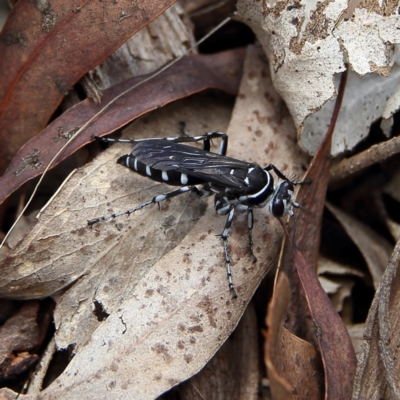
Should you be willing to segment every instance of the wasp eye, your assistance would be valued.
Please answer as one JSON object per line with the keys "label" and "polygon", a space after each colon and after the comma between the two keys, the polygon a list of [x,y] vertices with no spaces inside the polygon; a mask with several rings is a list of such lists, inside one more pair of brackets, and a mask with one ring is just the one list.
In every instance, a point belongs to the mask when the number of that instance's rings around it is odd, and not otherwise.
{"label": "wasp eye", "polygon": [[290,214],[291,200],[293,193],[293,186],[290,182],[284,181],[275,189],[275,193],[271,200],[269,208],[272,215],[278,218],[283,217],[286,213]]}
{"label": "wasp eye", "polygon": [[270,210],[273,216],[279,218],[283,216],[285,211],[284,203],[281,198],[274,198],[272,203],[271,204],[271,208]]}

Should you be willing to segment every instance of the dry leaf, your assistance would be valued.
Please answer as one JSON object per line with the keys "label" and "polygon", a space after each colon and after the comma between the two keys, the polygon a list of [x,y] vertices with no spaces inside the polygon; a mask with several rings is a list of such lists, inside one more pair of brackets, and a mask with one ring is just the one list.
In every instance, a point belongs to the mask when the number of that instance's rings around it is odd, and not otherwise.
{"label": "dry leaf", "polygon": [[328,295],[336,311],[339,313],[342,311],[343,307],[344,301],[351,296],[351,292],[354,285],[354,281],[347,279],[343,279],[343,278],[339,280],[329,279],[320,275],[319,280],[323,289]]}
{"label": "dry leaf", "polygon": [[[355,354],[346,328],[320,284],[315,272],[319,253],[320,228],[324,201],[329,175],[330,148],[331,138],[335,124],[334,116],[326,135],[313,160],[306,174],[306,178],[313,180],[311,185],[302,185],[296,200],[304,207],[306,212],[300,214],[297,218],[293,238],[288,233],[278,272],[290,277],[290,304],[287,308],[285,319],[285,326],[298,336],[305,339],[319,349],[321,355],[324,374],[323,378],[317,365],[313,376],[318,378],[318,387],[324,386],[325,398],[348,398],[351,394],[356,364]],[[289,290],[282,285],[275,290],[274,297],[289,296],[281,291]],[[346,78],[345,74],[341,82],[339,94],[343,94]],[[340,107],[340,95],[337,102],[336,111]],[[286,353],[282,353],[282,357],[288,357]]]}
{"label": "dry leaf", "polygon": [[180,398],[183,400],[223,400],[228,398],[232,400],[258,400],[258,396],[260,375],[259,365],[258,326],[253,302],[251,302],[245,312],[236,329],[206,366],[196,375],[179,387]]}
{"label": "dry leaf", "polygon": [[284,294],[281,296],[274,296],[270,304],[267,319],[268,332],[267,337],[267,342],[265,354],[265,360],[268,370],[268,377],[270,381],[273,398],[281,400],[286,399],[316,399],[322,397],[323,389],[321,386],[322,379],[319,373],[322,369],[321,358],[317,350],[313,345],[289,332],[283,325],[284,319],[290,299],[289,279],[284,274],[280,274],[276,287],[276,293]]}
{"label": "dry leaf", "polygon": [[0,81],[0,123],[2,127],[1,134],[4,142],[0,150],[0,170],[2,174],[8,162],[26,141],[33,137],[45,127],[62,99],[82,76],[110,55],[128,38],[146,25],[174,3],[174,0],[141,1],[140,5],[124,0],[108,4],[91,0],[78,4],[58,0],[33,3],[28,0],[21,0],[12,10],[0,34],[0,68],[3,77]]}
{"label": "dry leaf", "polygon": [[[192,94],[211,88],[215,88],[236,94],[240,83],[244,53],[242,48],[206,56],[189,56],[182,59],[171,68],[167,69],[141,86],[136,86],[147,77],[138,77],[127,80],[104,91],[101,104],[96,104],[90,99],[86,99],[68,110],[46,127],[41,133],[24,145],[8,166],[6,173],[0,179],[0,203],[26,181],[41,174],[45,167],[79,128],[97,115],[94,121],[73,140],[52,165],[56,165],[84,145],[92,141],[92,135],[101,136],[113,132],[142,115],[178,99],[184,98]],[[118,101],[114,101],[116,97],[121,96]]]}
{"label": "dry leaf", "polygon": [[364,341],[364,336],[365,324],[363,323],[358,323],[360,324],[355,324],[348,326],[347,327],[350,337],[351,337],[354,349],[357,356],[358,357],[362,349],[362,345]]}
{"label": "dry leaf", "polygon": [[362,272],[350,266],[340,264],[334,261],[321,257],[319,258],[318,265],[318,272],[319,280],[324,290],[328,295],[337,312],[342,312],[345,300],[351,296],[351,292],[355,282],[353,277],[365,278],[365,274]]}
{"label": "dry leaf", "polygon": [[41,330],[38,324],[38,314],[40,305],[38,301],[32,301],[24,304],[20,310],[6,321],[0,328],[0,382],[6,380],[13,379],[27,370],[38,360],[38,355],[32,350],[37,350],[40,344]]}
{"label": "dry leaf", "polygon": [[[87,244],[99,243],[98,251],[94,258],[95,265],[89,265],[87,279],[81,279],[66,293],[61,297],[55,314],[57,346],[65,348],[72,344],[78,347],[89,339],[95,327],[127,298],[129,298],[136,285],[156,262],[181,242],[207,208],[207,203],[184,195],[160,204],[160,211],[155,205],[134,215],[96,225],[91,229],[84,227],[89,237]],[[131,171],[116,164],[118,157],[130,151],[130,145],[116,145],[96,159],[92,168],[87,172],[88,192],[95,191],[89,205],[87,198],[84,207],[89,210],[93,205],[93,210],[85,214],[85,220],[111,213],[108,204],[119,198],[111,210],[117,211],[129,209],[157,195],[171,190],[170,186],[162,185],[139,176]],[[199,96],[176,103],[155,112],[126,128],[124,132],[125,137],[154,137],[154,131],[162,137],[171,136],[171,132],[178,132],[177,120],[185,120],[193,134],[209,130],[213,126],[223,130],[227,127],[231,111],[228,105],[208,96]],[[191,266],[191,250],[188,249],[183,256],[184,265]],[[179,262],[175,268],[183,268]]]}
{"label": "dry leaf", "polygon": [[141,76],[152,72],[164,65],[173,59],[183,54],[187,51],[194,45],[193,26],[185,14],[181,4],[177,2],[167,9],[158,17],[130,38],[109,57],[102,63],[91,71],[91,75],[100,88],[102,90],[135,76]]}
{"label": "dry leaf", "polygon": [[394,171],[393,175],[392,175],[390,180],[386,186],[385,184],[384,193],[389,195],[398,202],[400,202],[400,170],[396,170],[398,171]]}
{"label": "dry leaf", "polygon": [[400,286],[399,288],[400,244],[398,241],[396,246],[377,290],[365,325],[364,342],[360,353],[353,394],[353,399],[400,399],[400,387],[399,383],[400,369],[400,359],[399,354],[400,344],[398,332],[400,328],[399,324]]}
{"label": "dry leaf", "polygon": [[[153,398],[199,371],[232,332],[260,281],[277,258],[282,232],[278,222],[264,209],[255,211],[254,249],[259,262],[254,263],[247,250],[247,219],[245,214],[238,213],[229,241],[233,262],[234,283],[239,297],[233,302],[228,288],[221,244],[215,236],[223,230],[224,218],[216,217],[210,198],[206,213],[191,230],[192,213],[200,207],[196,200],[174,198],[162,207],[162,214],[153,208],[138,215],[98,224],[89,230],[84,221],[113,210],[119,211],[140,203],[160,191],[159,185],[115,164],[107,164],[107,158],[116,159],[118,154],[127,153],[124,146],[113,146],[104,157],[100,157],[84,170],[77,171],[42,214],[39,226],[29,237],[37,242],[34,246],[48,245],[45,251],[34,250],[37,257],[43,256],[42,267],[37,259],[33,264],[28,242],[17,245],[25,254],[25,260],[15,259],[20,269],[13,267],[14,275],[25,271],[27,275],[24,292],[21,278],[18,289],[15,284],[16,276],[11,277],[7,288],[2,286],[2,293],[11,296],[20,293],[42,293],[76,282],[65,294],[60,304],[67,315],[57,314],[58,328],[66,345],[71,334],[78,342],[98,326],[87,343],[80,347],[64,373],[41,394],[45,398],[64,396],[101,397],[105,388],[112,391],[113,398]],[[273,162],[286,173],[298,171],[302,164],[300,153],[294,142],[294,129],[278,97],[271,89],[264,58],[258,49],[249,48],[241,90],[228,131],[230,138],[229,155],[266,165]],[[183,219],[182,215],[189,216],[183,238],[172,234],[177,246],[150,268],[156,258],[166,253],[171,239],[166,233],[177,218]],[[218,109],[208,101],[201,100],[201,105],[189,109],[198,114],[205,106],[204,125],[208,124],[213,113],[218,114]],[[68,319],[78,322],[85,313],[91,316],[90,322],[83,318],[80,324]],[[163,111],[173,119],[180,120],[168,110]],[[192,207],[188,213],[183,205],[186,201]],[[147,121],[147,128],[151,131],[152,115]],[[52,224],[54,233],[47,229],[46,224]],[[253,132],[251,141],[244,132]],[[97,301],[97,312],[90,311]],[[135,240],[128,239],[131,234],[137,236]],[[135,260],[140,257],[140,262],[135,266]]]}
{"label": "dry leaf", "polygon": [[324,136],[332,114],[333,104],[332,100],[336,97],[335,76],[345,69],[345,59],[355,73],[349,75],[348,92],[344,99],[341,114],[333,139],[331,153],[336,155],[346,150],[353,149],[358,142],[367,136],[371,123],[381,117],[390,118],[399,107],[400,69],[393,49],[400,41],[399,29],[400,21],[397,14],[398,4],[394,1],[382,4],[372,3],[367,7],[362,3],[357,5],[350,19],[343,18],[348,6],[347,0],[323,3],[299,3],[291,0],[263,2],[242,0],[238,2],[238,17],[251,27],[262,44],[269,61],[274,86],[285,101],[289,109],[301,136],[301,144],[309,153],[315,153]]}
{"label": "dry leaf", "polygon": [[318,262],[318,274],[320,275],[327,274],[339,277],[342,276],[350,276],[354,277],[365,278],[365,273],[349,265],[344,264],[340,264],[334,261],[321,256]]}
{"label": "dry leaf", "polygon": [[384,238],[367,226],[329,203],[325,203],[327,207],[344,228],[350,237],[359,249],[363,256],[367,264],[373,280],[375,288],[377,288],[387,264],[392,248],[392,247]]}

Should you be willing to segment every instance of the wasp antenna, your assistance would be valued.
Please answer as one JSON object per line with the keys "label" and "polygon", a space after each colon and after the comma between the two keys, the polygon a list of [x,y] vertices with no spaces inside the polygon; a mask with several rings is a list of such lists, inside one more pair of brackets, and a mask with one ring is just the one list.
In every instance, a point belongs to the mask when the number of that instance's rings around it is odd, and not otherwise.
{"label": "wasp antenna", "polygon": [[312,183],[312,179],[310,178],[306,178],[306,179],[297,183],[297,184],[301,185],[304,184],[310,184]]}
{"label": "wasp antenna", "polygon": [[293,173],[288,176],[288,179],[292,184],[297,185],[309,184],[313,181],[309,178],[308,178],[304,180],[298,180],[297,181],[298,177],[296,173]]}
{"label": "wasp antenna", "polygon": [[311,212],[307,209],[307,208],[300,204],[296,202],[292,202],[292,206],[298,209],[302,210],[302,212],[309,213]]}

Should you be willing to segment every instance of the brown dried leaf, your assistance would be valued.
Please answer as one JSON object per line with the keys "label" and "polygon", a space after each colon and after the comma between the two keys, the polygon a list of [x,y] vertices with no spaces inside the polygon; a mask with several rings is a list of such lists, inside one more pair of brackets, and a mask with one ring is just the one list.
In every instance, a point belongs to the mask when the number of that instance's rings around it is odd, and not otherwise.
{"label": "brown dried leaf", "polygon": [[185,400],[221,400],[225,399],[238,400],[244,399],[249,400],[257,400],[259,388],[259,361],[258,330],[254,304],[250,303],[245,312],[237,327],[224,344],[215,355],[199,373],[183,384],[179,387],[180,399]]}
{"label": "brown dried leaf", "polygon": [[318,274],[321,275],[325,274],[332,275],[338,277],[344,276],[364,278],[366,274],[358,269],[346,264],[340,264],[334,261],[321,256],[318,262]]}
{"label": "brown dried leaf", "polygon": [[352,149],[368,134],[371,124],[381,117],[390,118],[398,109],[400,71],[397,66],[395,53],[389,49],[400,44],[398,9],[398,1],[379,3],[373,1],[359,2],[350,19],[346,20],[342,17],[347,12],[348,2],[330,2],[314,4],[301,3],[291,0],[281,0],[252,1],[242,0],[237,3],[237,14],[240,19],[251,27],[262,45],[269,60],[274,85],[288,107],[301,137],[299,141],[301,146],[313,155],[325,135],[325,131],[331,117],[336,91],[335,81],[337,74],[346,69],[345,62],[350,64],[349,83],[349,91],[344,100],[342,116],[337,125],[331,150],[334,156]]}
{"label": "brown dried leaf", "polygon": [[[160,205],[160,212],[155,205],[129,218],[125,217],[115,220],[115,224],[109,222],[97,225],[87,232],[91,237],[94,232],[102,252],[88,265],[90,272],[86,279],[79,280],[59,301],[54,317],[58,330],[56,335],[58,346],[65,348],[73,343],[77,348],[89,339],[93,331],[101,322],[102,318],[114,311],[124,299],[128,298],[138,282],[156,262],[179,243],[204,213],[207,206],[206,202],[197,201],[189,196],[180,196]],[[117,157],[129,151],[130,146],[120,145],[112,148],[94,162],[103,161],[105,175],[100,178],[101,182],[93,183],[100,168],[96,167],[86,176],[90,186],[96,190],[93,200],[96,204],[89,218],[110,213],[109,201],[120,198],[112,210],[126,210],[149,199],[153,196],[172,190],[170,186],[157,184],[115,164]],[[207,95],[190,98],[173,104],[157,111],[133,124],[124,131],[124,137],[154,137],[154,131],[162,137],[171,136],[171,132],[178,132],[177,121],[184,119],[188,124],[188,129],[197,133],[210,130],[213,126],[225,131],[231,112],[230,105]],[[121,226],[130,224],[127,233]],[[183,257],[189,263],[190,253]],[[121,181],[121,175],[127,177]],[[131,194],[127,195],[128,186]],[[117,240],[110,238],[114,235]]]}
{"label": "brown dried leaf", "polygon": [[400,192],[399,188],[400,178],[400,174],[398,170],[395,170],[389,182],[385,187],[382,194],[374,197],[375,201],[377,205],[377,209],[380,213],[381,219],[386,225],[392,236],[396,242],[400,236],[400,224],[396,221],[391,218],[386,209],[385,204],[383,200],[383,194],[388,195],[398,202],[400,202]]}
{"label": "brown dried leaf", "polygon": [[[47,207],[35,228],[3,261],[2,296],[23,298],[44,297],[52,294],[78,280],[61,299],[55,315],[58,345],[65,348],[72,343],[78,346],[88,340],[92,332],[100,323],[101,313],[91,309],[96,305],[107,314],[115,309],[134,287],[142,275],[167,252],[177,245],[205,210],[205,204],[183,196],[161,206],[163,211],[158,213],[157,208],[150,208],[135,216],[96,226],[92,229],[87,228],[87,219],[109,213],[112,206],[115,211],[127,209],[171,188],[145,179],[116,164],[117,156],[129,152],[130,146],[120,145],[113,147],[96,159],[94,163],[84,169],[76,171],[58,197]],[[136,135],[152,137],[155,131],[164,137],[178,131],[177,121],[183,118],[195,129],[201,132],[216,126],[222,130],[227,126],[230,114],[230,107],[208,96],[190,100],[159,110],[134,125]]]}
{"label": "brown dried leaf", "polygon": [[393,247],[384,238],[367,226],[328,202],[325,204],[329,210],[333,214],[359,249],[367,264],[373,280],[375,288],[377,288],[381,279],[383,273],[386,267]]}
{"label": "brown dried leaf", "polygon": [[296,267],[313,321],[316,329],[316,337],[321,355],[325,373],[325,399],[349,398],[352,391],[356,361],[354,350],[346,328],[320,284],[312,268],[307,265],[304,258],[298,249],[294,246],[293,251],[293,256]]}
{"label": "brown dried leaf", "polygon": [[365,278],[365,274],[362,272],[350,266],[337,263],[321,256],[318,263],[318,272],[319,280],[324,290],[328,295],[337,312],[342,312],[344,304],[346,299],[350,298],[352,289],[355,282],[353,277]]}
{"label": "brown dried leaf", "polygon": [[394,171],[389,183],[385,186],[384,193],[389,195],[394,199],[400,202],[400,170],[396,170],[398,171]]}
{"label": "brown dried leaf", "polygon": [[[162,227],[160,236],[155,237],[158,228],[182,213],[184,201],[194,205],[189,214],[200,204],[185,198],[175,209],[179,197],[167,204],[168,214],[148,210],[133,218],[98,224],[91,230],[85,227],[84,220],[115,210],[125,209],[150,197],[151,193],[161,193],[158,185],[114,164],[105,169],[101,157],[87,168],[88,176],[85,183],[83,171],[78,171],[42,215],[41,220],[53,224],[56,230],[52,233],[44,226],[28,235],[37,239],[36,245],[50,245],[46,251],[34,253],[43,258],[45,270],[36,271],[29,251],[24,261],[15,256],[14,281],[25,265],[28,273],[26,280],[27,292],[51,290],[80,278],[70,291],[71,308],[65,300],[65,311],[78,320],[82,308],[86,313],[95,299],[101,299],[100,304],[110,316],[103,322],[76,324],[66,322],[65,336],[74,329],[86,337],[95,324],[99,325],[88,342],[80,348],[65,372],[41,394],[45,399],[64,395],[101,397],[105,387],[111,391],[113,397],[152,398],[199,371],[218,349],[236,325],[259,282],[277,258],[282,231],[277,222],[263,208],[255,213],[254,245],[258,261],[255,265],[247,250],[247,219],[245,215],[238,215],[229,240],[233,262],[234,281],[239,298],[232,302],[227,285],[222,246],[214,236],[223,230],[224,219],[216,217],[209,200],[209,207],[205,214],[179,244],[151,268],[146,271],[140,271],[142,279],[135,285],[131,276],[137,273],[133,265],[138,257],[153,259],[156,247],[170,242]],[[259,50],[250,47],[241,89],[229,130],[231,145],[229,155],[265,165],[272,162],[288,173],[290,161],[298,168],[302,161],[294,141],[295,131],[265,72],[265,61]],[[206,113],[205,122],[218,110],[208,101],[201,105],[212,107]],[[15,282],[10,281],[8,289],[2,288],[3,293],[17,294]],[[114,161],[121,147],[115,146],[108,151]],[[137,199],[127,196],[127,188],[129,192],[137,190]],[[140,238],[145,228],[150,230],[146,240]],[[76,289],[85,280],[83,294]],[[132,233],[139,236],[136,242],[128,238]],[[28,245],[19,244],[20,250],[30,249]],[[202,107],[198,106],[190,112],[200,113]],[[63,320],[57,327],[63,332]],[[135,268],[142,268],[143,259]],[[50,281],[49,290],[43,281]],[[119,257],[127,257],[121,263]]]}
{"label": "brown dried leaf", "polygon": [[400,374],[400,359],[399,355],[400,343],[398,332],[400,328],[400,283],[398,278],[400,262],[400,242],[398,242],[393,252],[380,284],[376,291],[374,299],[365,325],[364,342],[359,358],[353,393],[353,399],[384,399],[388,398],[395,399],[400,398],[400,387],[398,378]]}
{"label": "brown dried leaf", "polygon": [[28,230],[30,230],[36,222],[36,218],[35,217],[37,213],[37,212],[31,214],[27,216],[22,216],[10,234],[6,242],[8,247],[10,248],[14,247],[17,243]]}
{"label": "brown dried leaf", "polygon": [[[318,347],[322,358],[324,373],[325,398],[347,398],[351,395],[356,359],[349,335],[343,322],[338,315],[320,284],[315,273],[319,252],[320,230],[323,208],[329,174],[331,139],[344,90],[346,80],[342,79],[339,91],[338,101],[328,131],[307,172],[306,177],[312,179],[312,183],[301,187],[296,200],[304,207],[304,213],[297,213],[296,224],[296,236],[293,244],[290,236],[288,238],[281,262],[281,271],[290,277],[291,289],[290,303],[285,320],[286,326],[290,331]],[[273,295],[279,297],[287,294],[277,290]],[[317,369],[313,375],[319,376]]]}
{"label": "brown dried leaf", "polygon": [[358,358],[362,350],[362,345],[364,341],[364,336],[365,324],[363,323],[358,323],[360,324],[356,324],[348,325],[347,327],[350,336],[352,340],[353,346],[355,350],[355,352]]}
{"label": "brown dried leaf", "polygon": [[[38,393],[42,390],[44,381],[48,376],[49,368],[53,359],[53,357],[56,351],[56,346],[54,337],[53,337],[42,352],[38,363],[30,377],[29,385],[27,389],[27,394],[34,394]],[[57,371],[53,370],[52,373],[57,373]]]}
{"label": "brown dried leaf", "polygon": [[0,328],[0,381],[11,379],[26,371],[38,359],[37,355],[27,353],[40,345],[41,330],[37,321],[39,309],[39,304],[36,300],[24,304],[20,310],[6,321]]}
{"label": "brown dried leaf", "polygon": [[[296,200],[301,206],[303,211],[296,214],[295,224],[296,234],[294,238],[295,244],[302,252],[308,263],[316,270],[319,257],[321,223],[326,193],[327,184],[329,175],[331,139],[335,125],[331,123],[326,136],[315,156],[308,170],[305,178],[310,179],[312,184],[302,185],[297,194]],[[297,274],[292,261],[291,252],[291,246],[286,243],[286,248],[282,255],[281,268],[291,279],[290,281],[292,289],[291,305],[288,308],[288,317],[286,321],[286,327],[292,332],[296,332],[298,336],[316,345],[314,331],[314,327],[310,322],[308,306]],[[274,295],[279,296],[285,295],[275,291]]]}
{"label": "brown dried leaf", "polygon": [[[170,68],[151,80],[129,92],[108,108],[75,139],[63,152],[51,166],[55,166],[77,150],[92,140],[91,135],[102,136],[112,132],[145,113],[176,100],[210,88],[216,88],[233,94],[237,93],[242,72],[244,49],[237,49],[212,55],[202,56],[197,55],[185,57]],[[0,179],[0,203],[25,182],[41,174],[50,161],[77,129],[100,111],[110,101],[145,78],[146,77],[136,77],[123,82],[103,92],[102,103],[98,105],[87,99],[68,110],[48,126],[41,133],[24,145],[12,161],[4,175]]]}
{"label": "brown dried leaf", "polygon": [[322,397],[323,389],[321,386],[322,379],[318,375],[322,369],[321,362],[321,357],[314,346],[289,332],[283,325],[283,320],[287,311],[290,299],[289,281],[285,274],[280,274],[276,287],[277,293],[282,293],[282,296],[274,296],[270,304],[267,319],[268,332],[267,337],[267,344],[265,354],[265,360],[268,370],[268,377],[271,383],[271,390],[274,399],[284,400],[285,399],[317,399]]}
{"label": "brown dried leaf", "polygon": [[328,295],[336,311],[339,313],[343,310],[343,305],[345,300],[351,296],[352,289],[354,285],[354,281],[349,279],[345,279],[343,278],[339,280],[337,279],[323,277],[319,276],[319,281],[323,289]]}
{"label": "brown dried leaf", "polygon": [[0,123],[4,145],[0,148],[0,173],[4,171],[9,159],[17,152],[22,145],[43,129],[58,105],[74,84],[88,71],[93,68],[111,54],[128,38],[173,4],[175,0],[141,1],[140,5],[126,0],[122,0],[117,3],[106,3],[90,0],[78,6],[73,3],[66,3],[62,0],[57,0],[34,3],[28,0],[20,0],[12,10],[2,30],[0,40],[0,69],[4,78],[0,82]]}
{"label": "brown dried leaf", "polygon": [[[131,37],[110,56],[103,62],[90,72],[91,76],[100,90],[104,90],[109,87],[135,76],[145,75],[155,71],[168,62],[185,53],[191,48],[195,46],[195,39],[193,33],[194,25],[184,11],[180,2],[176,2],[159,16]],[[216,22],[219,23],[223,18]],[[196,53],[195,49],[192,54]]]}

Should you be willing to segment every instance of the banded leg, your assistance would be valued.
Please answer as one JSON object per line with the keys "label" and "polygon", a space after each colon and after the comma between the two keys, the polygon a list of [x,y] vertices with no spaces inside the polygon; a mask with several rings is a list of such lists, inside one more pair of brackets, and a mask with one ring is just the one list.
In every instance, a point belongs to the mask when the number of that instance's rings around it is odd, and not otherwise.
{"label": "banded leg", "polygon": [[[193,136],[187,131],[186,130],[186,122],[182,121],[180,121],[179,124],[179,126],[181,133],[187,137],[192,138]],[[203,143],[203,150],[208,151],[210,151],[211,144],[211,140],[210,139],[206,139]]]}
{"label": "banded leg", "polygon": [[[226,155],[228,142],[228,136],[225,134],[221,132],[209,132],[204,135],[216,134],[219,135],[215,137],[221,137],[221,143],[220,148],[218,152],[219,155]],[[185,128],[187,124],[183,121],[179,122],[181,132],[187,137],[189,138],[193,138],[193,136],[188,133]],[[203,146],[203,150],[208,151],[210,151],[210,144],[212,137],[210,137],[206,139],[205,138]]]}
{"label": "banded leg", "polygon": [[[292,201],[291,204],[293,207],[298,208],[302,208],[300,204],[294,201]],[[294,215],[293,210],[289,209],[287,212],[290,217],[294,219]]]}
{"label": "banded leg", "polygon": [[154,197],[150,200],[135,207],[131,209],[121,212],[115,213],[100,217],[88,220],[88,225],[91,226],[99,222],[104,221],[125,215],[129,215],[147,206],[152,204],[156,204],[184,193],[191,191],[195,193],[199,190],[194,186],[186,186],[179,189],[159,195]]}
{"label": "banded leg", "polygon": [[237,298],[237,294],[233,284],[231,268],[230,265],[231,261],[228,249],[227,240],[229,233],[233,220],[235,212],[235,206],[231,204],[230,209],[225,225],[224,229],[221,235],[223,242],[225,257],[226,269],[229,288],[233,299]]}
{"label": "banded leg", "polygon": [[192,189],[191,196],[192,198],[201,199],[214,195],[214,194],[210,188],[210,186],[209,184],[205,184],[201,186],[200,189],[195,186],[193,186],[193,191]]}
{"label": "banded leg", "polygon": [[253,225],[253,209],[250,207],[249,206],[248,213],[248,238],[249,248],[250,252],[253,257],[253,261],[254,263],[257,262],[257,258],[254,253],[253,250],[253,239],[252,235]]}
{"label": "banded leg", "polygon": [[271,164],[270,164],[263,168],[263,170],[268,171],[273,170],[279,178],[280,178],[294,185],[298,185],[311,183],[311,181],[310,180],[300,181],[293,181],[291,180],[278,169],[275,165]]}
{"label": "banded leg", "polygon": [[176,143],[195,142],[202,141],[204,142],[203,149],[209,152],[210,146],[210,140],[214,138],[221,138],[221,144],[220,148],[218,152],[219,155],[226,155],[228,141],[228,137],[225,133],[216,131],[214,132],[208,132],[202,135],[196,136],[173,137],[165,138],[155,138],[133,139],[122,139],[108,138],[93,136],[93,138],[104,143],[130,143],[132,144],[145,141],[164,140]]}

